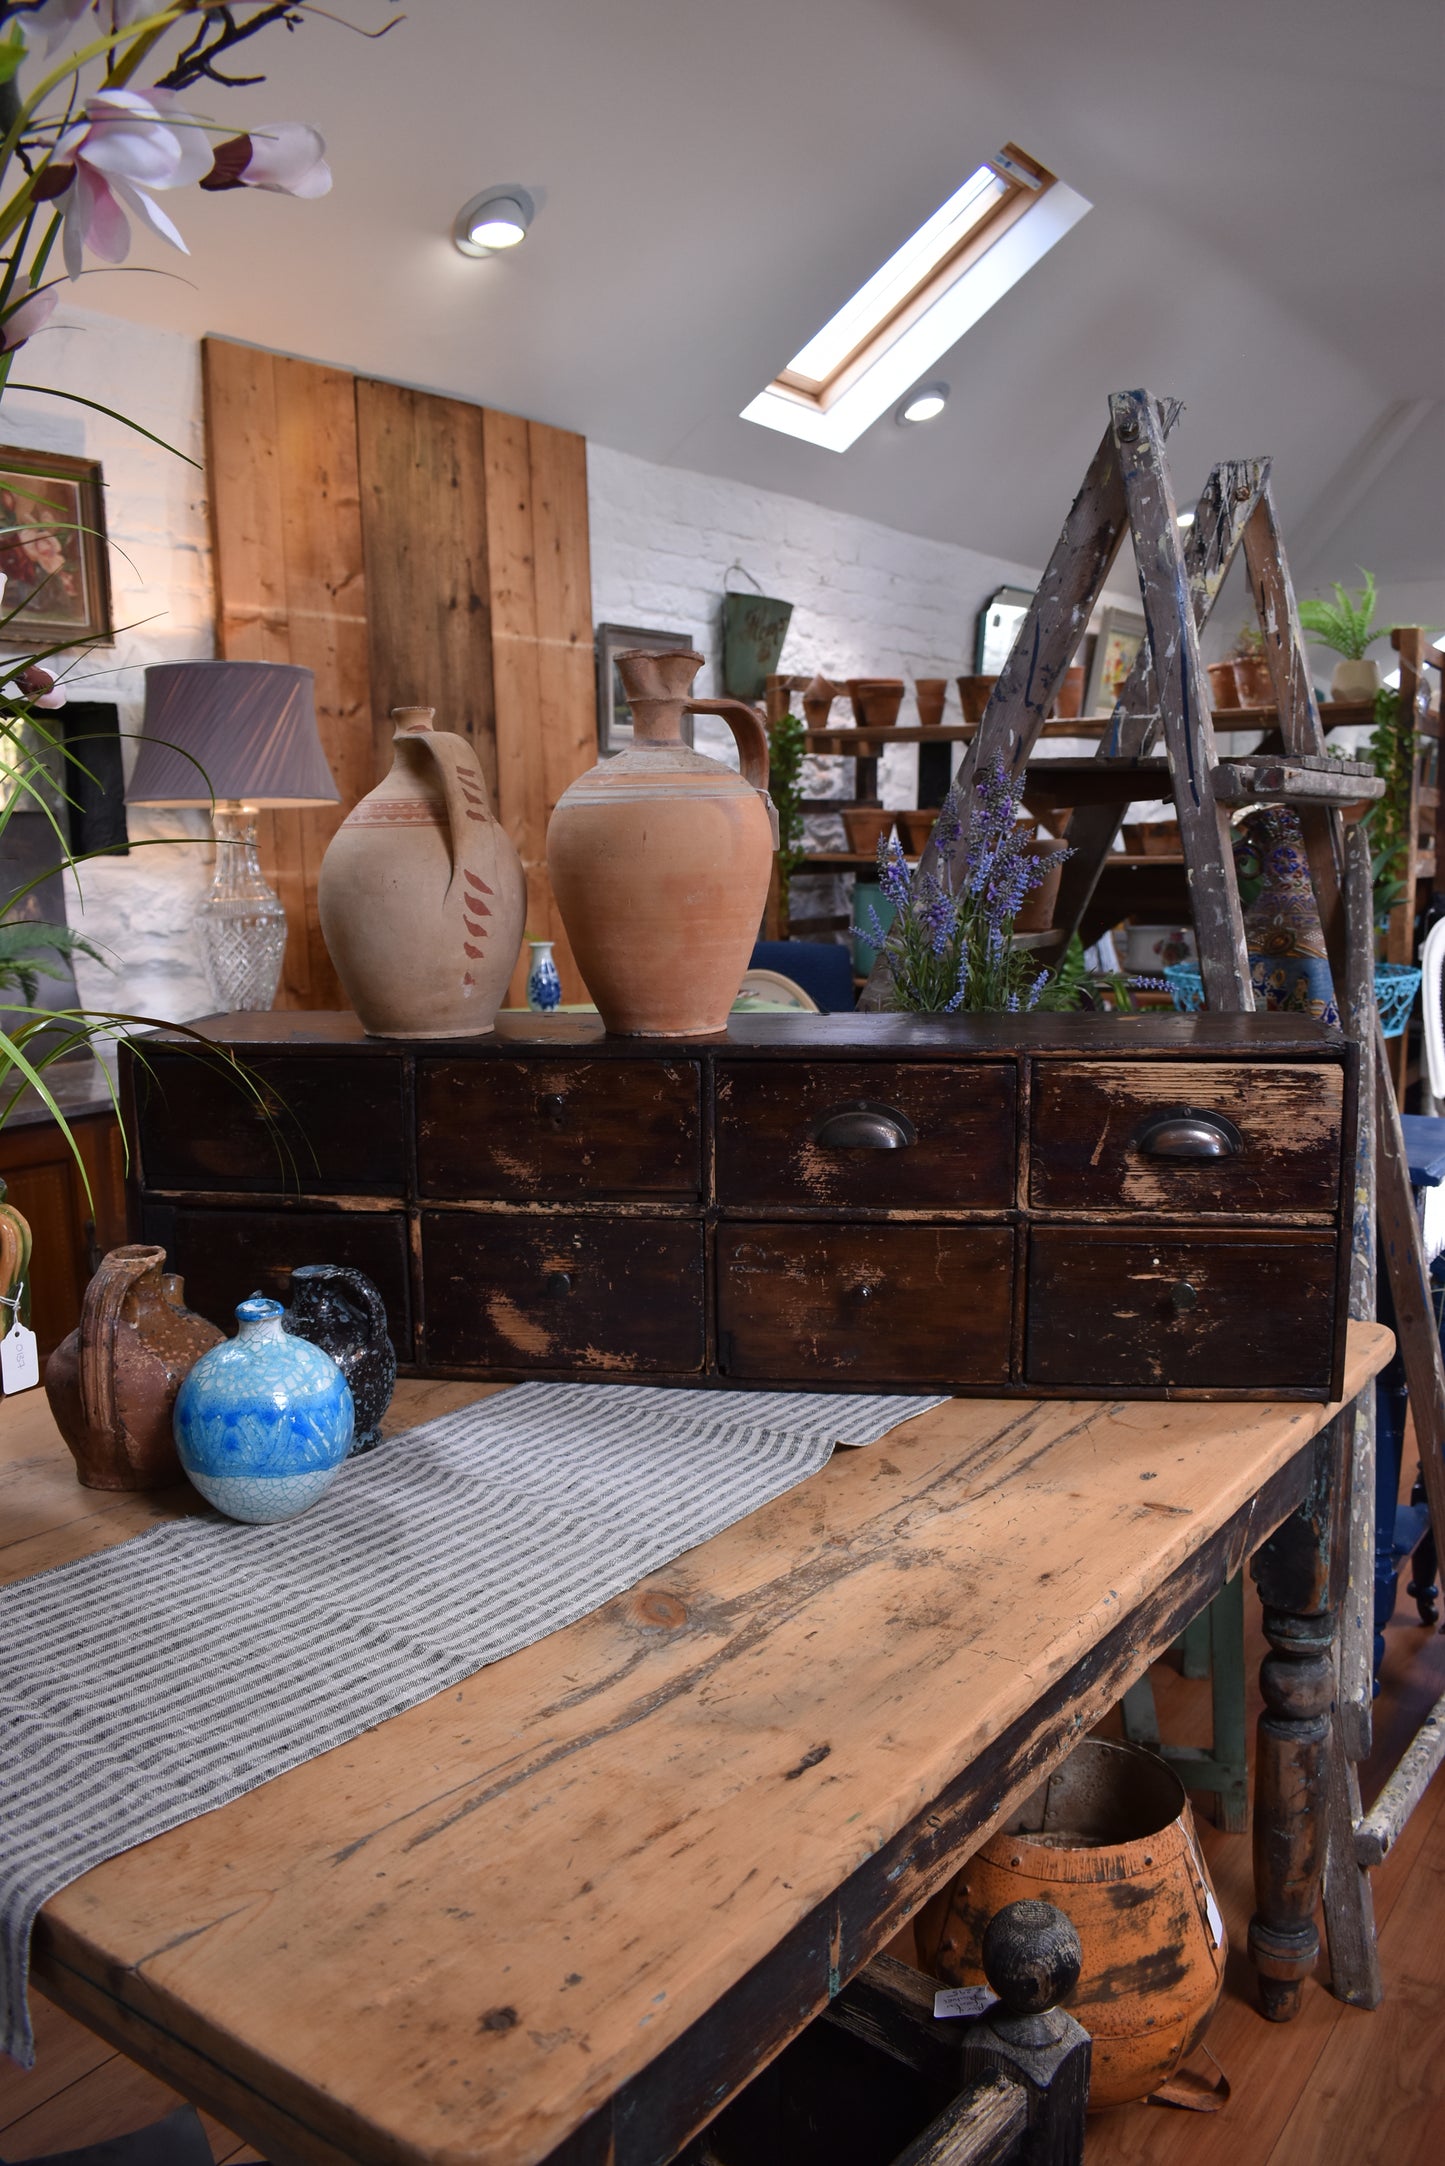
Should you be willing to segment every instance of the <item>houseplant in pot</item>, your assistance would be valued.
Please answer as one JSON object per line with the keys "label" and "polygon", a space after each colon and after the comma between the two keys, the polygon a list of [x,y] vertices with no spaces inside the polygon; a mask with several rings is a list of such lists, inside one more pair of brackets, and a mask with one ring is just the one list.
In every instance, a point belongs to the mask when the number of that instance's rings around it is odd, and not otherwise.
{"label": "houseplant in pot", "polygon": [[1330,693],[1335,700],[1356,702],[1373,700],[1380,687],[1379,666],[1366,650],[1377,640],[1387,636],[1392,627],[1375,627],[1374,620],[1377,597],[1374,574],[1360,569],[1364,585],[1356,598],[1339,582],[1333,584],[1335,604],[1308,598],[1299,603],[1299,618],[1306,633],[1341,657],[1333,670]]}

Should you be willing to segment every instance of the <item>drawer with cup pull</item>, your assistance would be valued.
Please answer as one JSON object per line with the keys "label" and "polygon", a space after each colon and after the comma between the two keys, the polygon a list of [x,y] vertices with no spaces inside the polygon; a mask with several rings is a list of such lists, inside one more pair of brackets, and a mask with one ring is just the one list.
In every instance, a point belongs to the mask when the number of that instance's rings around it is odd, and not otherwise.
{"label": "drawer with cup pull", "polygon": [[1014,1240],[1010,1227],[995,1225],[732,1223],[719,1224],[717,1235],[719,1369],[724,1376],[791,1383],[850,1382],[916,1388],[923,1385],[999,1388],[1009,1380]]}
{"label": "drawer with cup pull", "polygon": [[651,1374],[686,1374],[701,1370],[705,1352],[704,1232],[699,1220],[430,1210],[421,1217],[425,1361],[430,1367],[526,1372],[576,1371],[599,1382]]}
{"label": "drawer with cup pull", "polygon": [[1330,1233],[1296,1229],[1237,1234],[1215,1229],[1159,1230],[1148,1236],[1132,1229],[1035,1225],[1028,1244],[1025,1385],[1095,1392],[1194,1389],[1328,1396],[1333,1386],[1338,1289],[1337,1242]]}
{"label": "drawer with cup pull", "polygon": [[791,1064],[725,1060],[718,1063],[716,1086],[716,1188],[721,1209],[817,1208],[823,1210],[1002,1210],[1014,1203],[1016,1070],[1006,1063],[842,1062]]}
{"label": "drawer with cup pull", "polygon": [[435,1056],[417,1061],[418,1183],[422,1197],[562,1201],[599,1199],[683,1201],[698,1196],[701,1178],[700,1070],[694,1061],[607,1059],[509,1061]]}
{"label": "drawer with cup pull", "polygon": [[1147,1062],[1124,1060],[1070,1063],[1038,1061],[1034,1067],[1029,1200],[1034,1209],[1333,1216],[1340,1204],[1341,1150],[1347,1077],[1343,1064]]}

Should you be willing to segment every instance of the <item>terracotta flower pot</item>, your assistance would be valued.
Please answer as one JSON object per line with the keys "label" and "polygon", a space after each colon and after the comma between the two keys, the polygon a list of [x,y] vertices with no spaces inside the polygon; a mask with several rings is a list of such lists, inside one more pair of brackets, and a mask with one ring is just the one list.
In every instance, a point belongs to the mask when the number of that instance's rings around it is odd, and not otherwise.
{"label": "terracotta flower pot", "polygon": [[172,1415],[179,1388],[195,1363],[225,1336],[213,1324],[184,1308],[182,1278],[164,1270],[166,1251],[158,1246],[133,1245],[109,1251],[86,1289],[79,1326],[54,1350],[45,1367],[45,1389],[58,1426],[75,1460],[80,1484],[101,1490],[151,1490],[179,1483],[184,1478],[173,1437]]}
{"label": "terracotta flower pot", "polygon": [[1057,692],[1053,713],[1059,719],[1078,719],[1082,713],[1087,673],[1083,665],[1072,665],[1066,672]]}
{"label": "terracotta flower pot", "polygon": [[915,682],[915,691],[920,727],[937,727],[942,724],[947,692],[947,678],[917,678]]}
{"label": "terracotta flower pot", "polygon": [[1027,846],[1029,855],[1048,861],[1048,869],[1042,882],[1027,895],[1015,920],[1014,931],[1021,933],[1043,932],[1051,929],[1058,898],[1063,866],[1068,853],[1051,842],[1036,840]]}
{"label": "terracotta flower pot", "polygon": [[903,809],[894,815],[900,831],[905,851],[909,857],[918,857],[926,847],[938,816],[937,807]]}
{"label": "terracotta flower pot", "polygon": [[1211,691],[1211,703],[1215,710],[1230,710],[1241,704],[1234,663],[1228,659],[1206,665]]}
{"label": "terracotta flower pot", "polygon": [[[766,901],[776,841],[776,818],[767,795],[768,751],[764,724],[754,708],[732,699],[693,700],[688,690],[704,658],[697,654],[635,652],[616,658],[635,724],[632,748],[596,766],[565,790],[552,816],[547,837],[548,871],[577,963],[609,1032],[684,1037],[722,1031],[749,959]],[[742,774],[682,743],[680,725],[685,711],[719,714],[732,730],[740,751]]]}
{"label": "terracotta flower pot", "polygon": [[1262,656],[1251,656],[1243,659],[1236,658],[1233,665],[1240,706],[1244,708],[1271,708],[1275,703],[1274,689],[1267,662]]}
{"label": "terracotta flower pot", "polygon": [[1089,2103],[1091,2111],[1147,2096],[1170,2078],[1203,2037],[1222,1989],[1226,1951],[1222,1920],[1200,1852],[1183,1784],[1162,1760],[1134,1745],[1091,1739],[1079,1746],[1048,1783],[977,1852],[943,1896],[926,1907],[917,1924],[918,1949],[925,1967],[950,1984],[982,1983],[981,1942],[988,1920],[1007,1904],[1029,1896],[1051,1902],[1070,1917],[1084,1955],[1079,1982],[1064,2002],[1093,2040]]}
{"label": "terracotta flower pot", "polygon": [[327,848],[318,883],[318,907],[324,939],[347,996],[369,1036],[432,1038],[480,1035],[491,1031],[520,949],[526,908],[525,881],[516,849],[490,811],[482,769],[469,742],[454,733],[433,731],[430,708],[393,709],[395,756],[384,782],[353,808]]}
{"label": "terracotta flower pot", "polygon": [[808,730],[822,729],[828,726],[833,704],[838,695],[839,688],[819,672],[802,691],[801,700],[805,725]]}
{"label": "terracotta flower pot", "polygon": [[988,700],[998,680],[996,676],[975,676],[960,676],[956,681],[960,697],[964,723],[976,729],[981,723]]}
{"label": "terracotta flower pot", "polygon": [[903,679],[883,679],[859,678],[847,680],[856,723],[860,727],[887,728],[896,725],[905,689]]}
{"label": "terracotta flower pot", "polygon": [[875,858],[880,843],[894,825],[895,816],[891,811],[875,807],[850,807],[843,810],[842,817],[849,848],[854,854]]}

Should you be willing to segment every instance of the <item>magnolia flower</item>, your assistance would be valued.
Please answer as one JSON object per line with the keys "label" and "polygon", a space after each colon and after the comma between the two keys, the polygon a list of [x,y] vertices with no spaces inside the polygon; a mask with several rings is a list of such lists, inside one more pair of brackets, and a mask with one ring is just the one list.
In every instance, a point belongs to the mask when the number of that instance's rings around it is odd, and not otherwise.
{"label": "magnolia flower", "polygon": [[[45,56],[49,56],[65,39],[73,27],[93,4],[93,0],[42,0],[42,4],[33,11],[29,20],[46,35]],[[132,23],[160,11],[164,0],[111,0],[114,17],[114,28],[119,31],[128,29]]]}
{"label": "magnolia flower", "polygon": [[4,685],[3,690],[6,695],[17,700],[26,700],[33,708],[51,710],[63,708],[67,703],[67,695],[49,670],[38,664],[32,664],[17,673],[16,677]]}
{"label": "magnolia flower", "polygon": [[199,183],[204,190],[221,191],[239,187],[257,187],[302,198],[316,198],[330,191],[333,179],[325,157],[325,142],[318,131],[305,123],[268,123],[216,146],[212,168]]}
{"label": "magnolia flower", "polygon": [[53,285],[30,293],[8,310],[0,324],[0,352],[13,351],[47,323],[59,299],[59,288]]}
{"label": "magnolia flower", "polygon": [[180,108],[173,94],[157,89],[144,94],[114,88],[87,99],[82,119],[61,135],[36,187],[37,200],[58,200],[64,219],[64,256],[70,278],[79,277],[86,247],[110,264],[124,261],[131,245],[127,212],[139,216],[181,252],[188,252],[179,231],[146,191],[173,188],[200,179],[212,154],[204,128]]}

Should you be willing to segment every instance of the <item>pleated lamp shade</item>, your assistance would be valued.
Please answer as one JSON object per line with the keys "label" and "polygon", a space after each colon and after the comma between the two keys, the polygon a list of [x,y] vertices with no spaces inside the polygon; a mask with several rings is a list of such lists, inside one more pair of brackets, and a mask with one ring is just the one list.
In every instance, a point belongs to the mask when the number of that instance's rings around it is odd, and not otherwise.
{"label": "pleated lamp shade", "polygon": [[210,807],[213,800],[272,809],[338,801],[339,795],[322,749],[316,726],[313,671],[305,667],[266,662],[202,660],[147,668],[144,731],[126,798],[130,804]]}

